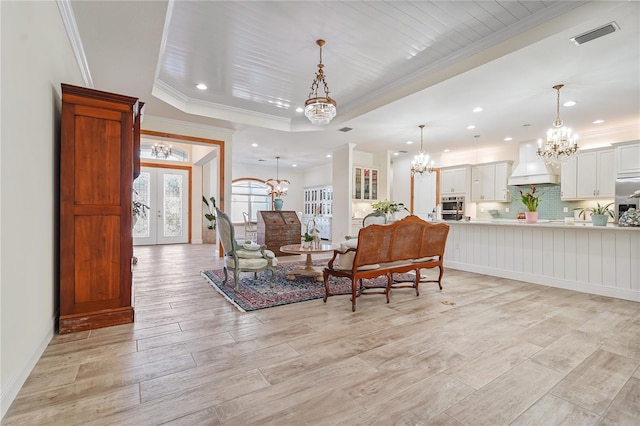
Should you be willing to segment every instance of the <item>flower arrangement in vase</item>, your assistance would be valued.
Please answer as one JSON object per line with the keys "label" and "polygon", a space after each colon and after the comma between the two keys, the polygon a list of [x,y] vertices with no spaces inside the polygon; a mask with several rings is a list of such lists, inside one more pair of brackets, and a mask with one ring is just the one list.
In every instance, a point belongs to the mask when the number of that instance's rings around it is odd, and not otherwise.
{"label": "flower arrangement in vase", "polygon": [[526,223],[537,223],[538,216],[537,207],[538,209],[539,199],[542,194],[537,193],[537,188],[532,184],[528,186],[530,186],[530,191],[525,193],[521,190],[519,190],[522,202],[528,210],[525,214],[526,219]]}
{"label": "flower arrangement in vase", "polygon": [[398,203],[386,200],[382,201],[379,201],[371,205],[373,212],[379,212],[387,214],[388,216],[392,216],[395,213],[397,213],[402,210],[409,211],[403,203]]}

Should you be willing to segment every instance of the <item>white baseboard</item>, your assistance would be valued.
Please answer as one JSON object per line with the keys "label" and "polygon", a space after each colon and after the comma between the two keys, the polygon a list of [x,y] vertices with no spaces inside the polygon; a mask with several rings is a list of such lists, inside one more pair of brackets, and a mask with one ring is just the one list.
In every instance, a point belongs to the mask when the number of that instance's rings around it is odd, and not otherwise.
{"label": "white baseboard", "polygon": [[640,292],[634,290],[600,286],[588,283],[551,277],[543,276],[521,272],[506,270],[483,266],[467,264],[459,262],[445,260],[444,265],[448,268],[487,275],[527,282],[529,283],[593,294],[612,297],[636,302],[640,302]]}
{"label": "white baseboard", "polygon": [[0,420],[3,418],[25,382],[45,350],[52,339],[55,330],[56,315],[42,332],[42,337],[38,346],[32,353],[30,357],[26,358],[23,365],[7,377],[4,377],[5,372],[3,372],[3,378],[1,386],[0,401],[1,412],[0,416]]}

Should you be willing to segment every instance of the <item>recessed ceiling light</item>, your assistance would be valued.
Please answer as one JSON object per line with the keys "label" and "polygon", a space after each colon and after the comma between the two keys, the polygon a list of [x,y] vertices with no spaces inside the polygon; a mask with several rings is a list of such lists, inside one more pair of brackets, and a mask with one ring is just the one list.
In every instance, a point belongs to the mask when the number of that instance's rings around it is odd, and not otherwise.
{"label": "recessed ceiling light", "polygon": [[474,125],[471,125],[467,126],[467,129],[475,129],[476,126]]}
{"label": "recessed ceiling light", "polygon": [[477,107],[473,109],[473,112],[482,112],[483,110],[483,108],[481,107]]}
{"label": "recessed ceiling light", "polygon": [[393,156],[397,156],[400,154],[398,152],[394,152],[393,155]]}
{"label": "recessed ceiling light", "polygon": [[445,149],[443,152],[447,153],[450,152],[450,149]]}
{"label": "recessed ceiling light", "polygon": [[568,107],[570,107],[576,105],[576,101],[568,101],[564,103],[563,106]]}
{"label": "recessed ceiling light", "polygon": [[331,154],[327,154],[326,156],[327,158],[331,158],[333,156]]}
{"label": "recessed ceiling light", "polygon": [[252,147],[256,147],[259,145],[256,143],[252,143],[251,145]]}
{"label": "recessed ceiling light", "polygon": [[511,141],[512,139],[512,137],[508,137],[504,138],[504,141]]}
{"label": "recessed ceiling light", "polygon": [[293,164],[292,167],[297,167],[297,165],[295,164]]}
{"label": "recessed ceiling light", "polygon": [[303,112],[305,110],[301,107],[297,107],[295,111],[299,113]]}
{"label": "recessed ceiling light", "polygon": [[594,124],[600,124],[604,123],[604,120],[600,119],[598,119],[592,122]]}
{"label": "recessed ceiling light", "polygon": [[413,141],[408,141],[405,143],[409,145],[413,144]]}
{"label": "recessed ceiling light", "polygon": [[200,83],[196,85],[196,88],[200,90],[205,90],[207,89],[207,85],[203,83]]}

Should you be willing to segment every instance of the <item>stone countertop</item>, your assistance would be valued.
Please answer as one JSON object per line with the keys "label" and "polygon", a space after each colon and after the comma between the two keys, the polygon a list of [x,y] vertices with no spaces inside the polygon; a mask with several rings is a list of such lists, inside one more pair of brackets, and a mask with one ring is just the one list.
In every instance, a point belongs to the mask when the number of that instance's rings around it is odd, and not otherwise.
{"label": "stone countertop", "polygon": [[469,225],[509,226],[516,226],[542,228],[583,229],[590,229],[618,231],[633,231],[638,232],[640,231],[640,227],[621,227],[613,223],[608,223],[607,226],[593,226],[591,222],[587,222],[577,221],[572,225],[564,223],[564,220],[539,220],[538,223],[532,224],[527,223],[523,220],[513,219],[474,219],[470,221],[443,221],[443,223],[468,226]]}

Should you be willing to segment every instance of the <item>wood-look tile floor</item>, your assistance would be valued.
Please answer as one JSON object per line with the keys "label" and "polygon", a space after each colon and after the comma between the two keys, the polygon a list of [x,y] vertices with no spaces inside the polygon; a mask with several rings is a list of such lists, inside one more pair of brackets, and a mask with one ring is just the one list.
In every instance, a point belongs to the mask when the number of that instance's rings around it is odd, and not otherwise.
{"label": "wood-look tile floor", "polygon": [[[393,290],[390,305],[381,294],[358,298],[358,311],[352,314],[348,296],[311,301],[249,313],[238,312],[201,277],[199,271],[222,266],[211,245],[135,247],[139,262],[135,269],[135,323],[54,337],[3,420],[4,425],[303,425],[368,425],[373,424],[462,425],[640,425],[640,304],[447,269],[442,292],[434,285],[424,285],[418,298],[411,289]],[[295,255],[280,261],[301,259]]]}

